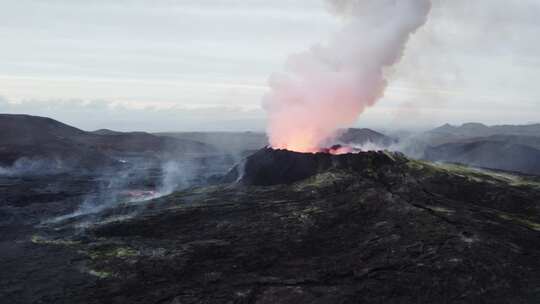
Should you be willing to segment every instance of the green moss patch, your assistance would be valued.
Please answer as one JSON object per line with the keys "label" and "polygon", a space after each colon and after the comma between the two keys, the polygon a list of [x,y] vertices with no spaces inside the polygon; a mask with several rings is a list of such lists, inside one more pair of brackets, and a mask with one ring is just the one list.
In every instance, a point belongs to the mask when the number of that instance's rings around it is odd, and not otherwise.
{"label": "green moss patch", "polygon": [[108,247],[106,248],[94,249],[87,252],[88,256],[92,259],[95,260],[115,258],[124,259],[137,256],[139,255],[139,251],[129,247]]}
{"label": "green moss patch", "polygon": [[48,239],[42,236],[37,235],[33,235],[30,240],[31,242],[35,244],[48,245],[69,246],[71,246],[79,244],[81,242],[76,241],[60,239]]}
{"label": "green moss patch", "polygon": [[502,213],[502,212],[497,214],[498,217],[502,219],[514,222],[522,226],[524,226],[532,230],[539,231],[540,233],[540,223],[535,222],[512,214],[506,213]]}

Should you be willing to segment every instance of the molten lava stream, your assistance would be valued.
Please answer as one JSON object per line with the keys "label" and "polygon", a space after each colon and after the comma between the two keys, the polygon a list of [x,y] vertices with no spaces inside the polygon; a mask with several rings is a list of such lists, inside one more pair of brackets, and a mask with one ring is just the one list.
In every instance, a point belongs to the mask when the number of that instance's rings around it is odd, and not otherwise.
{"label": "molten lava stream", "polygon": [[301,153],[310,153],[314,154],[319,153],[325,153],[335,155],[340,155],[354,153],[358,153],[362,151],[350,146],[335,145],[329,148],[306,148],[309,146],[301,146],[297,145],[289,146],[291,145],[283,147],[277,147],[273,146],[272,149],[280,150],[284,150]]}

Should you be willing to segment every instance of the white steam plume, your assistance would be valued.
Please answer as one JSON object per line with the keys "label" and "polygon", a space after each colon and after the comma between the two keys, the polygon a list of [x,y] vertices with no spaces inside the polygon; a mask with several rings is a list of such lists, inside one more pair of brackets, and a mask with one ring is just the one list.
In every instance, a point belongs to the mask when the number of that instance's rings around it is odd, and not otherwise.
{"label": "white steam plume", "polygon": [[393,66],[399,61],[410,35],[425,23],[431,7],[431,0],[328,0],[331,10],[343,19],[345,24],[342,30],[334,35],[326,45],[316,45],[307,51],[292,56],[287,60],[287,72],[273,75],[270,80],[271,91],[264,97],[264,106],[268,113],[268,134],[271,147],[304,152],[313,152],[318,150],[324,141],[332,137],[338,129],[351,126],[366,108],[373,105],[383,96],[387,83],[385,76],[385,68]]}

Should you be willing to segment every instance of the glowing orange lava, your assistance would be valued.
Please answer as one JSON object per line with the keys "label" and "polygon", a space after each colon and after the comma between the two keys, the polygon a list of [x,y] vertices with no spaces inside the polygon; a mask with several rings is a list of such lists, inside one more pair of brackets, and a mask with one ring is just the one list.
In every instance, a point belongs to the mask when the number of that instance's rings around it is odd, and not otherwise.
{"label": "glowing orange lava", "polygon": [[325,153],[335,155],[340,155],[352,153],[357,153],[361,151],[349,146],[345,146],[337,145],[327,148],[315,147],[309,144],[305,144],[309,142],[307,141],[304,142],[296,142],[293,144],[278,146],[272,146],[273,149],[285,150],[293,152],[306,153]]}
{"label": "glowing orange lava", "polygon": [[287,150],[289,151],[303,153],[316,153],[321,152],[321,149],[308,145],[301,143],[296,143],[292,144],[279,146],[272,146],[273,149]]}

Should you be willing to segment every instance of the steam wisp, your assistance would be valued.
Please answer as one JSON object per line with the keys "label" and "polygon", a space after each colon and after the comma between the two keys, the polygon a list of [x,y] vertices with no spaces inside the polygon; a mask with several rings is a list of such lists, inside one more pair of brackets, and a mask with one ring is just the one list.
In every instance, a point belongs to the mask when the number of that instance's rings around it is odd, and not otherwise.
{"label": "steam wisp", "polygon": [[69,165],[58,159],[33,158],[21,157],[14,162],[11,166],[4,167],[0,166],[0,176],[15,176],[38,175],[57,174],[66,172],[70,169]]}
{"label": "steam wisp", "polygon": [[387,83],[385,76],[385,69],[399,62],[410,35],[425,23],[431,7],[431,0],[328,0],[330,9],[344,20],[344,27],[325,44],[316,45],[302,53],[290,56],[284,73],[272,75],[269,83],[271,90],[264,98],[264,106],[268,113],[268,134],[271,147],[302,152],[317,152],[339,129],[351,126],[367,107],[373,106],[384,94]]}

